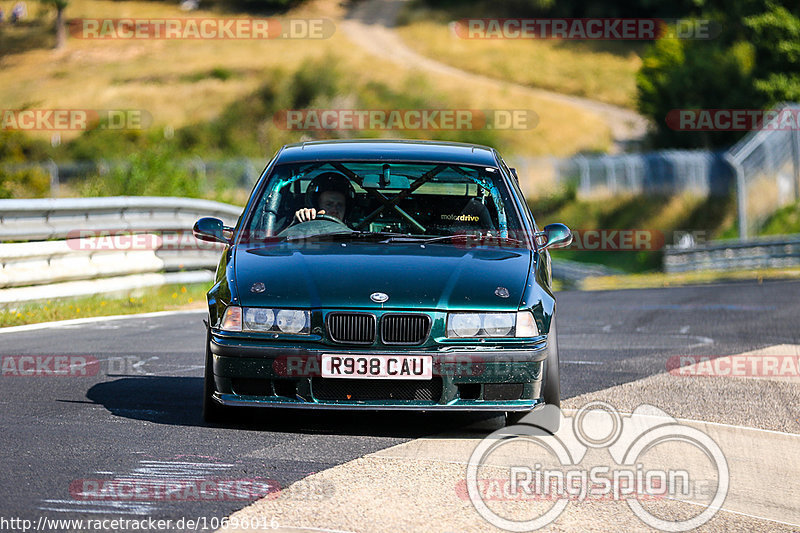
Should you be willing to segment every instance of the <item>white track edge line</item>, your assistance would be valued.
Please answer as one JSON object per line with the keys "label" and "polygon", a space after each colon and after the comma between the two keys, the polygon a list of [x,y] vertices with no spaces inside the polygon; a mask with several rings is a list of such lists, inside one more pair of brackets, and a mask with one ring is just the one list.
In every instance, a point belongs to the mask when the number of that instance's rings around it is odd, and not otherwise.
{"label": "white track edge line", "polygon": [[14,326],[0,328],[0,334],[5,333],[12,333],[76,325],[108,321],[136,318],[142,318],[171,316],[185,314],[206,313],[207,309],[193,309],[189,310],[176,310],[120,315],[101,316],[39,323]]}

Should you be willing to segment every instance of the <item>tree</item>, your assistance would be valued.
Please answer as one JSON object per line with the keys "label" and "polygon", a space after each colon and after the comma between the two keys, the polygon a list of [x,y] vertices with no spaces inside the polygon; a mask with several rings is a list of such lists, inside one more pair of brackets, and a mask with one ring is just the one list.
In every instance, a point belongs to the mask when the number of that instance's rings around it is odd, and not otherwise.
{"label": "tree", "polygon": [[769,10],[759,15],[749,17],[744,20],[745,26],[749,31],[755,50],[755,60],[754,85],[757,91],[768,101],[772,103],[787,101],[800,101],[800,18],[782,6],[772,6]]}
{"label": "tree", "polygon": [[657,146],[714,148],[728,146],[742,136],[744,132],[722,132],[690,133],[670,130],[664,119],[672,109],[765,109],[785,101],[800,101],[800,7],[795,0],[743,0],[727,1],[722,4],[714,0],[699,3],[704,10],[699,18],[715,20],[722,32],[715,38],[708,40],[679,40],[665,39],[655,42],[644,55],[642,66],[637,76],[640,112],[652,118],[657,127],[653,140]]}
{"label": "tree", "polygon": [[55,49],[62,49],[66,44],[66,31],[64,17],[64,11],[68,4],[68,0],[43,0],[47,3],[53,5],[56,9],[56,19],[55,24],[56,42]]}

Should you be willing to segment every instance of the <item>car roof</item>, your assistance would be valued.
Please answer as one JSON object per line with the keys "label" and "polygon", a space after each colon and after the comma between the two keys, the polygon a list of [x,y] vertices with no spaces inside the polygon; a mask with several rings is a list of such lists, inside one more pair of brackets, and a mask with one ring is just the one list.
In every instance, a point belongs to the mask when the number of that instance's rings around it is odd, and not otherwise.
{"label": "car roof", "polygon": [[398,161],[444,163],[491,166],[496,167],[495,151],[490,147],[474,144],[437,141],[409,140],[374,140],[335,140],[307,142],[285,145],[278,155],[277,164],[311,161],[340,160],[363,161]]}

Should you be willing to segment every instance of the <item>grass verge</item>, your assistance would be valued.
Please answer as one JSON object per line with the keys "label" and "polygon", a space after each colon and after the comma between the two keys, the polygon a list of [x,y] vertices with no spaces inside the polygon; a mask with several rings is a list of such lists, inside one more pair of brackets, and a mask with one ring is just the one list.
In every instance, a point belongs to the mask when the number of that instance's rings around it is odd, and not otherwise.
{"label": "grass verge", "polygon": [[448,24],[452,19],[444,13],[411,8],[404,18],[406,24],[398,28],[398,34],[409,47],[424,55],[464,70],[524,85],[597,100],[630,108],[635,108],[636,89],[635,76],[641,65],[642,44],[523,39],[465,39],[458,37]]}
{"label": "grass verge", "polygon": [[[709,240],[721,238],[735,222],[736,206],[733,196],[704,198],[690,194],[667,196],[622,195],[587,199],[578,198],[574,189],[567,189],[553,195],[529,200],[529,206],[541,227],[554,222],[564,223],[573,230],[575,237],[571,247],[552,251],[553,258],[605,265],[630,273],[637,273],[662,270],[664,246],[674,244],[684,233],[691,233],[701,240]],[[588,231],[595,232],[599,231],[612,237],[615,230],[634,230],[650,235],[651,248],[643,249],[607,246],[592,247],[586,237]]]}
{"label": "grass verge", "polygon": [[670,287],[740,281],[756,281],[761,284],[764,280],[789,280],[800,279],[800,267],[795,268],[767,269],[732,271],[704,271],[668,274],[664,273],[650,273],[613,276],[603,276],[586,278],[581,284],[580,289],[590,291]]}
{"label": "grass verge", "polygon": [[108,316],[143,313],[168,310],[197,308],[202,309],[205,304],[205,294],[209,288],[207,284],[189,284],[187,285],[167,285],[159,287],[138,289],[131,291],[124,296],[118,295],[95,295],[88,297],[22,304],[16,308],[0,310],[0,327],[101,316]]}

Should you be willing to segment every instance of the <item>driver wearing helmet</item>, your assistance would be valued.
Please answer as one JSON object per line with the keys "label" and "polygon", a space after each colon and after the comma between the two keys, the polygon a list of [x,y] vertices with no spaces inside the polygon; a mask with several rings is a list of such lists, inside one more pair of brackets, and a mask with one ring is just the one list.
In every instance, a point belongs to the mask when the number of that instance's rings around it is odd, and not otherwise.
{"label": "driver wearing helmet", "polygon": [[319,215],[328,215],[343,221],[355,196],[355,192],[349,180],[342,174],[335,172],[325,172],[315,177],[310,183],[306,192],[306,203],[310,206],[296,211],[295,218],[300,222],[306,222],[314,219]]}

